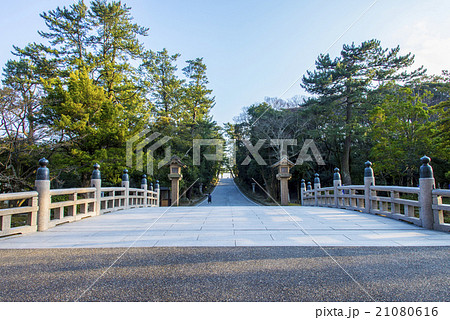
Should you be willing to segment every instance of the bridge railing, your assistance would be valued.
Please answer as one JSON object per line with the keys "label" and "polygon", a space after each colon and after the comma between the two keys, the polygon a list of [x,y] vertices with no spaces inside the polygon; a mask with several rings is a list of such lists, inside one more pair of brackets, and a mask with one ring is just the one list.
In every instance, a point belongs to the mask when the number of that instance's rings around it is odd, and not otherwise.
{"label": "bridge railing", "polygon": [[4,236],[23,233],[35,232],[37,228],[38,198],[38,194],[35,190],[30,192],[24,192],[4,194],[0,194],[0,236]]}
{"label": "bridge railing", "polygon": [[54,189],[50,190],[50,195],[51,199],[49,207],[50,211],[50,215],[49,228],[65,223],[79,220],[96,215],[95,206],[96,201],[95,196],[96,188],[74,188],[70,189]]}
{"label": "bridge railing", "polygon": [[45,230],[59,225],[110,212],[119,210],[143,207],[159,207],[159,184],[156,180],[155,191],[151,183],[149,191],[146,176],[144,175],[141,182],[141,188],[129,188],[129,179],[127,170],[123,171],[121,187],[101,187],[100,165],[95,164],[90,188],[50,189],[49,171],[47,167],[48,162],[45,158],[39,161],[40,167],[37,171],[36,184],[36,191],[0,194],[0,237]]}
{"label": "bridge railing", "polygon": [[443,204],[443,199],[446,198],[448,203],[450,203],[450,190],[436,189],[432,191],[433,200],[432,204],[434,224],[434,229],[444,231],[450,232],[450,224],[446,224],[444,221],[444,212],[450,212],[450,204]]}
{"label": "bridge railing", "polygon": [[126,188],[122,187],[109,187],[107,188],[101,188],[100,211],[101,214],[114,211],[121,210],[126,208],[126,196],[125,194]]}
{"label": "bridge railing", "polygon": [[429,157],[422,157],[423,164],[420,169],[419,187],[385,186],[375,186],[375,180],[370,162],[366,162],[366,166],[364,174],[364,185],[356,185],[342,186],[339,171],[336,167],[333,182],[333,187],[321,188],[319,176],[317,173],[314,182],[314,189],[302,179],[301,186],[301,201],[304,206],[321,206],[341,208],[379,215],[407,222],[430,229],[450,232],[450,224],[445,222],[445,214],[450,214],[450,200],[450,190],[436,189],[432,169],[429,163]]}

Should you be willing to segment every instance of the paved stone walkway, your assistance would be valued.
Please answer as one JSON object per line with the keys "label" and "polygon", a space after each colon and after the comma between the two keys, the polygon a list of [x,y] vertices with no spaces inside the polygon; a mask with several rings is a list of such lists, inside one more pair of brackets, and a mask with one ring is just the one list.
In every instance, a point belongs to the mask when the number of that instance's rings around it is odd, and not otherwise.
{"label": "paved stone walkway", "polygon": [[202,203],[199,207],[157,208],[145,208],[120,211],[56,227],[43,232],[0,239],[0,249],[39,248],[94,248],[133,247],[176,247],[292,246],[450,246],[450,234],[442,232],[426,230],[407,223],[386,218],[347,210],[329,208],[292,206],[286,207],[271,207],[257,206],[242,195],[230,179],[223,179],[213,194],[213,204]]}

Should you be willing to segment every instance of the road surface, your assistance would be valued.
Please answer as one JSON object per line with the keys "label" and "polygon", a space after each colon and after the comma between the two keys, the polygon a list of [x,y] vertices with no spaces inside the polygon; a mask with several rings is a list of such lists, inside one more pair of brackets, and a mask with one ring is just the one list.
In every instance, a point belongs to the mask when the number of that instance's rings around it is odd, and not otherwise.
{"label": "road surface", "polygon": [[242,194],[235,184],[232,178],[222,178],[212,193],[212,203],[208,203],[206,200],[201,203],[200,206],[253,206],[257,205]]}

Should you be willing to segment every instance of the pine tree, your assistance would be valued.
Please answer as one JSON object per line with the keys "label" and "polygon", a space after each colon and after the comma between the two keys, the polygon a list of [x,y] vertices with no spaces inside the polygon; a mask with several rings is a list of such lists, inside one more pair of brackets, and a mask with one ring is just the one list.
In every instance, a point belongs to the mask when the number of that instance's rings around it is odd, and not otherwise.
{"label": "pine tree", "polygon": [[168,51],[165,49],[158,52],[148,51],[143,64],[141,67],[142,72],[145,79],[145,83],[150,89],[152,97],[152,102],[156,108],[157,117],[165,117],[169,119],[174,120],[178,118],[178,113],[180,105],[181,92],[183,81],[178,78],[176,74],[177,70],[176,62],[180,55],[180,54],[169,55]]}
{"label": "pine tree", "polygon": [[210,96],[213,90],[207,88],[207,84],[209,83],[206,73],[207,66],[203,62],[203,58],[196,58],[198,59],[185,61],[188,65],[182,70],[188,81],[184,89],[183,104],[184,107],[183,114],[184,121],[188,122],[195,123],[209,116],[209,112],[214,105],[215,98]]}
{"label": "pine tree", "polygon": [[316,62],[316,70],[307,72],[302,81],[302,87],[308,92],[316,96],[316,102],[312,106],[320,106],[322,112],[332,115],[343,137],[337,143],[342,144],[341,153],[341,171],[344,184],[351,184],[350,170],[351,154],[351,149],[356,133],[367,123],[368,115],[364,103],[367,96],[370,91],[389,81],[408,81],[426,72],[421,68],[410,73],[402,70],[412,65],[415,57],[410,53],[403,56],[399,55],[400,48],[398,47],[388,50],[381,47],[380,41],[376,40],[365,41],[359,46],[354,45],[344,45],[339,57],[332,60],[328,54],[319,56]]}

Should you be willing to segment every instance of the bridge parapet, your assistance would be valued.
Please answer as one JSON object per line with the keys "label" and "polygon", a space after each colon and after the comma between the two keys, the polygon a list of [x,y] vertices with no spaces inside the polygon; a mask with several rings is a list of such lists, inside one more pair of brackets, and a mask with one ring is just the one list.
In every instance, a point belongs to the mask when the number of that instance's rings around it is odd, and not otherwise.
{"label": "bridge parapet", "polygon": [[[150,207],[159,207],[159,181],[153,191],[153,184],[148,191],[146,176],[141,180],[141,188],[130,188],[127,179],[123,187],[101,187],[101,179],[100,166],[95,164],[91,179],[91,188],[50,189],[49,171],[47,167],[49,160],[41,159],[36,178],[36,191],[0,194],[0,236],[28,233],[38,231],[43,231],[61,224],[75,221],[109,212],[131,208]],[[122,177],[128,178],[126,171]]]}
{"label": "bridge parapet", "polygon": [[406,221],[425,228],[450,232],[450,224],[444,222],[444,212],[450,212],[450,204],[444,204],[443,198],[450,198],[450,190],[436,189],[431,166],[429,165],[430,159],[424,156],[422,159],[423,164],[420,171],[420,178],[419,187],[385,186],[375,186],[375,180],[370,162],[366,162],[366,167],[364,173],[365,185],[354,185],[342,186],[339,173],[339,169],[335,168],[334,181],[334,187],[308,189],[304,187],[304,180],[302,180],[301,195],[302,205],[309,206],[316,206],[335,207],[380,215],[399,220]]}
{"label": "bridge parapet", "polygon": [[[5,236],[20,233],[28,233],[37,231],[38,196],[37,191],[32,191],[30,192],[22,192],[16,193],[0,194],[0,236]],[[16,217],[17,222],[12,220],[12,216]]]}

